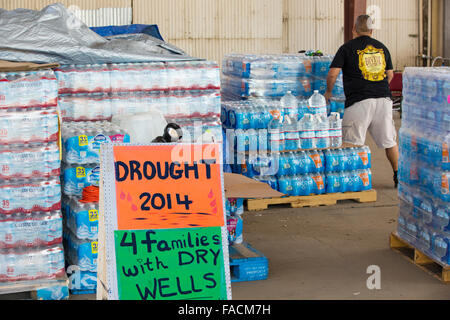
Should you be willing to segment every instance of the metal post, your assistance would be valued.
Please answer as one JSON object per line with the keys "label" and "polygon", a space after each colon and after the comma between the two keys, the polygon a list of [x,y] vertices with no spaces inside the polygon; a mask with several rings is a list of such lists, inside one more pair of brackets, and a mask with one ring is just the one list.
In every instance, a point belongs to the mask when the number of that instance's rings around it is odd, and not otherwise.
{"label": "metal post", "polygon": [[367,0],[345,0],[344,5],[344,38],[345,42],[349,41],[349,40],[353,39],[352,31],[355,21],[358,16],[366,13],[367,4]]}
{"label": "metal post", "polygon": [[450,0],[445,0],[444,5],[444,57],[446,58],[450,58]]}

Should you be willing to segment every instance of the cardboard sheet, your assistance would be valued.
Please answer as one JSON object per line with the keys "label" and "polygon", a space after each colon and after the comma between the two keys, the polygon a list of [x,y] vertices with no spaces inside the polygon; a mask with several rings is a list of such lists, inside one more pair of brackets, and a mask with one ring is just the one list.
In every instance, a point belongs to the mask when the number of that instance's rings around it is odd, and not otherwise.
{"label": "cardboard sheet", "polygon": [[225,196],[228,198],[242,198],[246,199],[259,198],[266,198],[279,197],[283,196],[283,194],[273,189],[265,183],[260,182],[249,178],[239,174],[228,173],[224,173],[224,180]]}
{"label": "cardboard sheet", "polygon": [[0,60],[0,72],[26,71],[34,71],[38,70],[54,68],[59,67],[59,63],[39,64],[28,62],[13,62],[2,60]]}

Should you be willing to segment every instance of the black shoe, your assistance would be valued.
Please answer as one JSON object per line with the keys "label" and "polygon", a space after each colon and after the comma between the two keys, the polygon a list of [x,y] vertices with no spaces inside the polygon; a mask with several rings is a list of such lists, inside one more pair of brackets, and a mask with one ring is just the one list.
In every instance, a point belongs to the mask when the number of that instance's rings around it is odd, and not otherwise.
{"label": "black shoe", "polygon": [[397,175],[398,171],[395,171],[394,174],[393,178],[395,186],[395,189],[399,188],[398,187],[398,179]]}

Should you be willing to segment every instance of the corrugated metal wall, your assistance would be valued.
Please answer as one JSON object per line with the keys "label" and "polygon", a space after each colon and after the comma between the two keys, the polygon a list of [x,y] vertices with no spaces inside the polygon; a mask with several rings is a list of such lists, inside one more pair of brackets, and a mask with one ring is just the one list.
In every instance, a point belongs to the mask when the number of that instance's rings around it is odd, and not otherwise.
{"label": "corrugated metal wall", "polygon": [[288,25],[285,36],[287,44],[285,48],[285,52],[296,52],[303,49],[319,49],[325,52],[334,54],[344,40],[344,0],[284,0],[284,23]]}
{"label": "corrugated metal wall", "polygon": [[218,0],[214,1],[208,0],[133,0],[133,17],[134,23],[154,23],[158,25],[164,39],[182,48],[192,55],[216,61],[220,63],[224,54],[233,52],[252,53],[281,53],[283,32],[282,17],[282,0]]}
{"label": "corrugated metal wall", "polygon": [[[59,0],[68,7],[76,6],[80,9],[73,12],[90,26],[117,25],[134,23],[157,24],[164,39],[183,49],[191,55],[216,61],[220,63],[224,54],[233,52],[246,53],[279,53],[286,52],[293,53],[303,49],[317,49],[333,54],[344,41],[344,0]],[[406,65],[414,65],[418,49],[418,39],[409,35],[417,35],[419,26],[418,15],[418,0],[367,0],[369,13],[379,13],[379,23],[380,29],[375,31],[375,37],[386,44],[391,52],[395,68],[401,69]],[[40,9],[56,0],[0,0],[0,7],[6,9],[23,8]]]}
{"label": "corrugated metal wall", "polygon": [[49,0],[0,0],[0,8],[8,10],[19,8],[23,8],[35,10],[40,10],[46,6],[58,2],[63,4],[68,8],[70,8],[74,14],[89,26],[122,25],[131,24],[132,20],[132,0]]}
{"label": "corrugated metal wall", "polygon": [[367,0],[369,14],[378,10],[380,17],[379,22],[375,21],[375,24],[379,23],[379,29],[374,31],[374,37],[384,43],[390,51],[395,68],[400,70],[407,66],[415,65],[417,56],[419,51],[418,46],[419,46],[418,33],[419,25],[418,0]]}

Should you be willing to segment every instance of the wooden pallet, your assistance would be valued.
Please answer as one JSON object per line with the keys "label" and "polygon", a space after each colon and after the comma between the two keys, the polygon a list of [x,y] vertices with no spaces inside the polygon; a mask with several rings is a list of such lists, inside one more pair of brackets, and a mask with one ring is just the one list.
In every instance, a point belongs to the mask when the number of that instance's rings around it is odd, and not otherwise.
{"label": "wooden pallet", "polygon": [[336,205],[339,200],[353,200],[360,203],[375,202],[377,201],[377,194],[376,190],[371,190],[369,191],[355,192],[337,193],[318,195],[302,196],[282,197],[262,199],[248,199],[246,202],[247,211],[259,211],[268,209],[268,206],[274,205],[289,204],[292,208],[325,206]]}
{"label": "wooden pallet", "polygon": [[446,284],[450,284],[450,266],[445,265],[441,262],[431,258],[402,239],[395,232],[390,235],[390,248],[394,251],[400,254],[409,261],[437,279]]}
{"label": "wooden pallet", "polygon": [[[44,300],[61,300],[68,299],[69,295],[68,287],[69,281],[66,275],[59,279],[46,280],[28,281],[24,281],[0,283],[0,299],[15,299],[18,295],[21,299]],[[26,294],[27,298],[21,298]]]}

